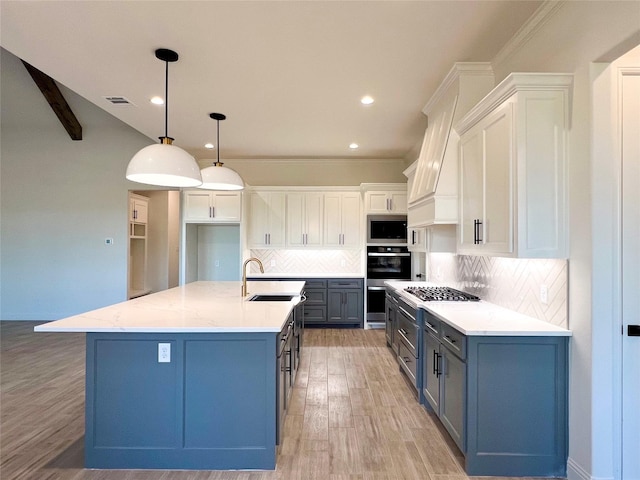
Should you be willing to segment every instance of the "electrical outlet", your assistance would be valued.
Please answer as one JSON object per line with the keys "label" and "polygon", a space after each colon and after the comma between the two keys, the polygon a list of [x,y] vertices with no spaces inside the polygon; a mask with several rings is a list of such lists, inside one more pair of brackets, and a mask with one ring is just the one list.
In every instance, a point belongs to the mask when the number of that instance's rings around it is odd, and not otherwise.
{"label": "electrical outlet", "polygon": [[215,260],[214,265],[216,266],[214,267],[219,267],[220,265],[220,264],[219,260]]}
{"label": "electrical outlet", "polygon": [[108,237],[106,238],[105,239],[105,245],[112,246],[114,242],[113,238],[109,237]]}
{"label": "electrical outlet", "polygon": [[161,363],[170,363],[171,361],[171,344],[169,343],[158,343],[158,362]]}
{"label": "electrical outlet", "polygon": [[548,304],[548,289],[546,285],[541,285],[540,288],[540,302],[545,305]]}

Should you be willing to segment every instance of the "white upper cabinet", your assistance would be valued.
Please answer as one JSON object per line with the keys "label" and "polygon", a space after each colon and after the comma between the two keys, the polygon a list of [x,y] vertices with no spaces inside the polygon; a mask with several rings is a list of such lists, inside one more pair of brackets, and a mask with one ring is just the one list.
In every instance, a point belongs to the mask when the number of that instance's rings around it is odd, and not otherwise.
{"label": "white upper cabinet", "polygon": [[284,192],[264,191],[254,191],[250,195],[249,248],[285,248],[285,226],[286,198]]}
{"label": "white upper cabinet", "polygon": [[295,193],[287,193],[286,199],[287,207],[287,238],[286,242],[288,247],[318,247],[322,246],[323,217],[324,197],[322,193],[312,192],[297,192]]}
{"label": "white upper cabinet", "polygon": [[238,223],[241,219],[241,202],[242,194],[239,192],[229,192],[198,190],[184,191],[184,207],[183,218],[185,222],[196,223]]}
{"label": "white upper cabinet", "polygon": [[148,221],[148,198],[139,195],[133,194],[129,194],[129,221],[135,223],[146,224]]}
{"label": "white upper cabinet", "polygon": [[460,223],[458,231],[458,253],[465,254],[533,258],[567,258],[567,171],[566,136],[569,125],[569,99],[573,76],[566,74],[511,74],[484,99],[455,127],[460,135]]}
{"label": "white upper cabinet", "polygon": [[[406,185],[402,184],[398,185],[394,184],[387,185],[381,184],[376,186],[377,190],[365,190],[365,214],[407,214],[407,190]],[[367,186],[366,188],[371,188]]]}
{"label": "white upper cabinet", "polygon": [[341,248],[361,248],[361,225],[363,221],[360,204],[360,192],[332,192],[324,194],[324,245],[328,247]]}

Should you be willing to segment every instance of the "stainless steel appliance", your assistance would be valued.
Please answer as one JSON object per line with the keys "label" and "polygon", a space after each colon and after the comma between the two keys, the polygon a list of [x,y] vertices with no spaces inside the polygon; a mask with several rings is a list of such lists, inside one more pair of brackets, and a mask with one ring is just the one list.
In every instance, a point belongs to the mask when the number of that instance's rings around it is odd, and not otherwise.
{"label": "stainless steel appliance", "polygon": [[367,243],[372,244],[407,243],[407,215],[367,215]]}
{"label": "stainless steel appliance", "polygon": [[448,287],[411,286],[404,289],[407,292],[412,294],[423,301],[479,301],[480,297]]}
{"label": "stainless steel appliance", "polygon": [[406,246],[394,245],[379,245],[375,246],[369,245],[367,249],[367,306],[366,319],[369,326],[384,328],[385,320],[385,290],[384,281],[389,280],[411,280],[411,254]]}

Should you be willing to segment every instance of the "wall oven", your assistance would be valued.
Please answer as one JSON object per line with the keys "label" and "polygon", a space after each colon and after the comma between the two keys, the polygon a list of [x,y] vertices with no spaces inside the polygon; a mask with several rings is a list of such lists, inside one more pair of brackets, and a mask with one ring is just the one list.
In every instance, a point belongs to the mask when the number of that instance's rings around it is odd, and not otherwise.
{"label": "wall oven", "polygon": [[411,280],[411,255],[406,245],[379,245],[375,246],[369,245],[367,249],[367,309],[366,318],[369,326],[374,326],[384,327],[385,317],[385,290],[384,281],[389,280]]}

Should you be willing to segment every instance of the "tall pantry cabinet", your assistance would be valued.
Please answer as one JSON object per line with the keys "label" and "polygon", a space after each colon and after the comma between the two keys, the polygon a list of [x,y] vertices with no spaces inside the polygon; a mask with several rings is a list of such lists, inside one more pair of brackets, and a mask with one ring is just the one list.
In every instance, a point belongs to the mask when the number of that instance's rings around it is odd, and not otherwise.
{"label": "tall pantry cabinet", "polygon": [[128,270],[129,274],[128,285],[128,298],[132,299],[149,293],[146,279],[147,275],[147,240],[148,218],[148,210],[149,198],[132,193],[129,193],[129,255]]}

